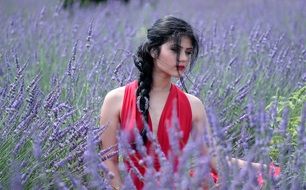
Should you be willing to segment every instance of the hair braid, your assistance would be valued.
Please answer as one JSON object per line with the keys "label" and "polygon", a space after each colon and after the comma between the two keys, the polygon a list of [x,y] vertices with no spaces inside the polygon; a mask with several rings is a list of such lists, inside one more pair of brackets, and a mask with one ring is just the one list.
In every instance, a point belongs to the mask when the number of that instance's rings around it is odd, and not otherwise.
{"label": "hair braid", "polygon": [[[136,92],[137,102],[137,106],[138,110],[142,113],[143,119],[144,122],[148,123],[149,107],[150,96],[149,95],[152,85],[153,77],[152,79],[153,65],[153,60],[151,56],[148,52],[148,43],[145,43],[139,47],[137,53],[137,54],[134,58],[134,62],[139,71],[138,83],[138,87]],[[148,142],[147,141],[147,132],[145,126],[141,131],[141,135],[144,143]],[[152,62],[148,61],[143,61],[145,60],[149,60],[152,59]]]}

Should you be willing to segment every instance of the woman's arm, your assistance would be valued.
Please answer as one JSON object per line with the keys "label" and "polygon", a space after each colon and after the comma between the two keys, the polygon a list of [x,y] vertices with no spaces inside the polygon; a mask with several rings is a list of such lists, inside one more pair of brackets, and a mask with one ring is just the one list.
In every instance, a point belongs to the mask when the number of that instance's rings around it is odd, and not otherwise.
{"label": "woman's arm", "polygon": [[[193,137],[196,138],[203,138],[205,134],[209,139],[212,145],[212,147],[207,147],[204,142],[203,148],[202,146],[203,154],[207,155],[209,152],[209,148],[213,148],[215,144],[214,139],[213,141],[212,135],[211,128],[210,128],[207,116],[204,106],[201,100],[194,96],[190,95],[189,94],[189,99],[191,104],[193,117]],[[239,168],[243,168],[247,166],[247,161],[235,158],[227,158],[228,164],[231,165],[235,165],[239,167]],[[213,156],[211,154],[211,166],[213,170],[217,171],[217,157],[214,153]],[[251,164],[256,170],[260,170],[261,164],[257,163],[251,163]]]}
{"label": "woman's arm", "polygon": [[[109,147],[117,144],[117,138],[116,140],[118,127],[120,126],[119,120],[120,116],[120,110],[122,99],[120,88],[111,91],[106,95],[103,104],[101,108],[100,117],[100,126],[103,126],[107,125],[107,126],[106,130],[102,133],[101,138],[102,142],[101,145],[102,149],[105,149]],[[116,189],[120,189],[122,182],[120,176],[120,174],[118,164],[118,155],[114,156],[109,159],[104,161],[104,162],[109,170],[114,174],[114,177],[111,182],[113,187]]]}
{"label": "woman's arm", "polygon": [[[214,144],[212,137],[211,129],[210,129],[207,116],[202,101],[198,98],[192,95],[188,94],[188,97],[191,105],[192,113],[192,138],[195,139],[202,138],[201,141],[205,135],[207,137],[210,142],[210,143]],[[215,171],[217,171],[217,160],[214,155],[211,158],[210,167]],[[203,142],[202,151],[203,155],[208,155],[210,150],[208,146],[206,146],[208,142]]]}

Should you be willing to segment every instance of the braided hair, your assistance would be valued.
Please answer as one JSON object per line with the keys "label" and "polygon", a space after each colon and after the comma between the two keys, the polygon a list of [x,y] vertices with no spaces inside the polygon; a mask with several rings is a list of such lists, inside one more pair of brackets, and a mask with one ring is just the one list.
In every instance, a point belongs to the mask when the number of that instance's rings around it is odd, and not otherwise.
{"label": "braided hair", "polygon": [[[153,76],[152,76],[154,64],[153,62],[152,51],[158,56],[160,53],[160,47],[165,43],[171,40],[177,45],[180,45],[181,38],[185,36],[190,38],[193,48],[193,52],[191,56],[191,60],[190,67],[191,69],[197,57],[199,46],[197,37],[194,33],[192,27],[185,21],[181,19],[171,16],[166,16],[163,18],[159,19],[154,23],[152,27],[147,30],[147,40],[138,47],[136,55],[134,57],[134,63],[139,71],[138,83],[138,87],[136,92],[137,102],[137,107],[140,113],[142,114],[144,122],[148,123],[149,105],[150,98],[149,94],[152,88]],[[144,145],[147,141],[147,130],[145,126],[140,132],[144,143]],[[186,89],[185,85],[183,83],[182,77],[179,77],[183,87]],[[177,54],[177,66],[180,52],[178,49]]]}

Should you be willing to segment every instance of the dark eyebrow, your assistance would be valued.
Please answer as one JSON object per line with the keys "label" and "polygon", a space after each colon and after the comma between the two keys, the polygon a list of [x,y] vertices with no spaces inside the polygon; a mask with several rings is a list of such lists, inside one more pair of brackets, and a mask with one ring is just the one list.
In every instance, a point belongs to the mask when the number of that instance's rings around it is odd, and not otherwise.
{"label": "dark eyebrow", "polygon": [[[176,44],[172,44],[171,47],[180,48],[184,48],[181,46]],[[192,51],[193,49],[191,46],[190,48],[186,48],[186,50]]]}

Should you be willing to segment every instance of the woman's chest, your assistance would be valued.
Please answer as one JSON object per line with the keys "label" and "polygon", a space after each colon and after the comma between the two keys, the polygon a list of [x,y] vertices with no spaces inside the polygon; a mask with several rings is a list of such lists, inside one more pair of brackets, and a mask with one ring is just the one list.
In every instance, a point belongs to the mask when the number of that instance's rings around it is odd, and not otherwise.
{"label": "woman's chest", "polygon": [[161,120],[162,116],[167,113],[163,113],[166,111],[166,106],[168,105],[167,100],[167,93],[166,95],[162,95],[161,93],[161,95],[157,97],[155,96],[150,97],[149,115],[151,122],[153,134],[156,135],[158,130],[158,128],[162,121]]}

